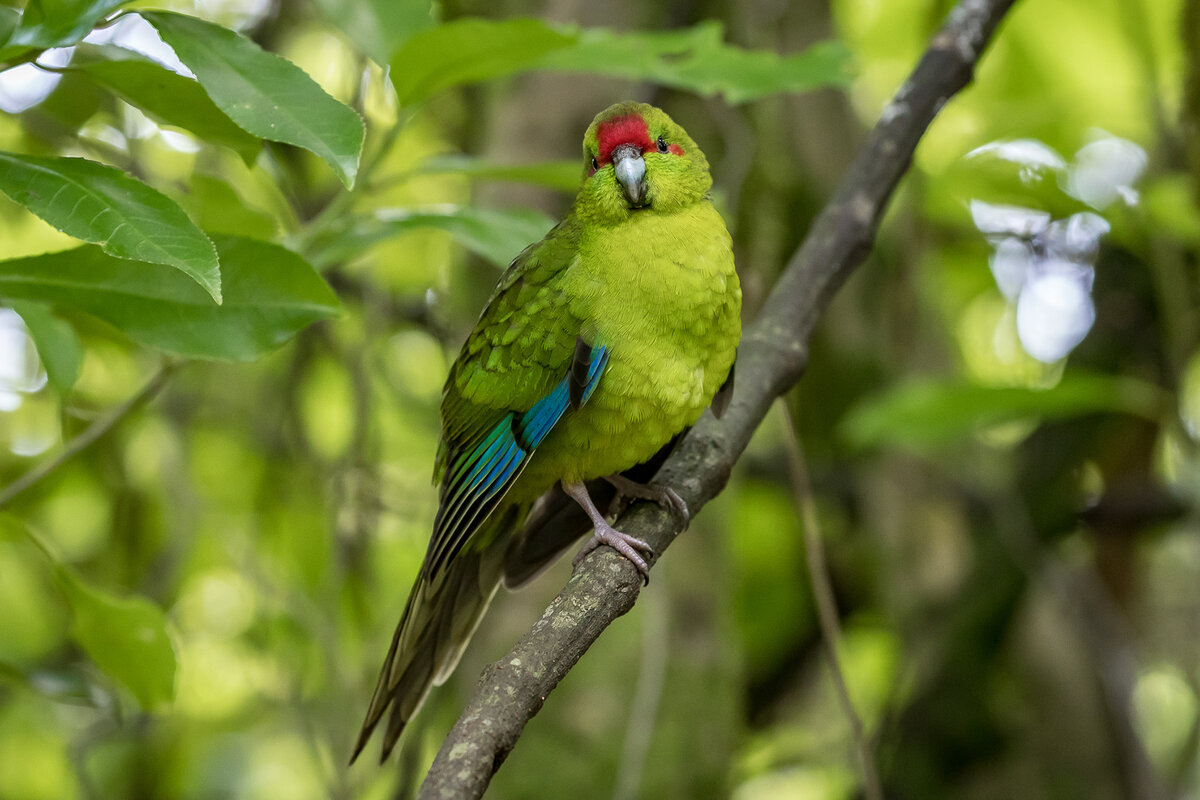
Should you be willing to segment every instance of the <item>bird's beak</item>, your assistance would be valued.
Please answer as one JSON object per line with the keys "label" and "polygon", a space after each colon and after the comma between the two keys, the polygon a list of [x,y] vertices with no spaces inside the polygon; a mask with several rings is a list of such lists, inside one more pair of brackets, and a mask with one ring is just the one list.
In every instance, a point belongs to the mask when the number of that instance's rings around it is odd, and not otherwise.
{"label": "bird's beak", "polygon": [[615,176],[622,187],[631,205],[635,207],[643,206],[646,197],[645,164],[640,149],[633,145],[621,145],[613,150],[612,154]]}

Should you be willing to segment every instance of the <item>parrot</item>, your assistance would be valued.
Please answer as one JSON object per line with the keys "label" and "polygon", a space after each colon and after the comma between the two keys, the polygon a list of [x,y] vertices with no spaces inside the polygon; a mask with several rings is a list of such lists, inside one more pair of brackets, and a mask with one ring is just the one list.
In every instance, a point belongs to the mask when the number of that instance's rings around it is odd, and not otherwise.
{"label": "parrot", "polygon": [[657,501],[687,524],[688,509],[675,490],[630,477],[641,464],[655,466],[707,408],[727,405],[741,330],[741,293],[728,229],[711,200],[712,180],[705,155],[687,133],[662,110],[644,103],[624,102],[598,113],[584,135],[582,184],[567,215],[539,241],[522,251],[505,271],[448,373],[441,402],[441,438],[434,468],[439,503],[424,560],[394,635],[350,761],[355,761],[390,705],[381,761],[387,757],[433,686],[442,684],[452,673],[499,585],[516,588],[544,568],[587,529],[582,527],[561,547],[532,519],[543,519],[551,495],[573,499],[590,520],[593,534],[574,561],[604,544],[624,555],[647,580],[651,546],[612,527],[588,489],[602,479],[615,487],[617,498]]}

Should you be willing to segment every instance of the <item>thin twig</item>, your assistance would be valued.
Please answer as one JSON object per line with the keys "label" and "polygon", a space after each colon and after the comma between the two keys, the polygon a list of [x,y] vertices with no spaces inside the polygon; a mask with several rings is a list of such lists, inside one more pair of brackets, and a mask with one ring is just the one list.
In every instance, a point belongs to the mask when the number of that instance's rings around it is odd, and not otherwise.
{"label": "thin twig", "polygon": [[802,445],[789,410],[781,399],[778,404],[788,432],[787,449],[789,473],[796,502],[800,512],[809,574],[825,650],[839,702],[850,725],[855,749],[862,773],[867,800],[884,800],[881,783],[874,762],[874,747],[854,706],[844,675],[839,656],[842,634],[836,600],[830,579],[815,504]]}
{"label": "thin twig", "polygon": [[614,800],[628,800],[639,797],[639,788],[665,680],[668,657],[668,614],[666,593],[661,589],[666,585],[664,576],[660,575],[647,591],[658,596],[646,604],[642,644],[641,662],[636,686],[632,697],[631,708],[613,794]]}
{"label": "thin twig", "polygon": [[41,463],[0,491],[0,507],[4,505],[54,472],[64,464],[107,434],[129,414],[146,404],[161,390],[169,376],[177,366],[176,362],[167,362],[159,370],[141,389],[122,404],[96,420],[80,434],[67,443],[57,455]]}

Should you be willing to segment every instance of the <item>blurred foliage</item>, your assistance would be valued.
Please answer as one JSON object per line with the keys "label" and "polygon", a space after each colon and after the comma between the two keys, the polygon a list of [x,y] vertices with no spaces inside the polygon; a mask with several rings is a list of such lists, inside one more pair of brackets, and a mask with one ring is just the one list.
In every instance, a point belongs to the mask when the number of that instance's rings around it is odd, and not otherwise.
{"label": "blurred foliage", "polygon": [[[406,797],[486,664],[507,649],[564,582],[567,563],[497,603],[451,682],[434,693],[393,764],[343,766],[430,531],[440,388],[451,358],[507,260],[562,216],[581,173],[579,138],[597,110],[631,96],[664,106],[705,149],[734,240],[749,318],[950,5],[944,0],[629,3],[378,0],[172,0],[139,15],[116,1],[0,3],[0,540],[0,798]],[[920,146],[870,257],[837,298],[813,341],[809,370],[788,403],[804,440],[844,630],[840,660],[890,798],[1160,798],[1200,793],[1200,499],[1199,108],[1196,0],[1025,0],[1014,7],[969,89],[948,103]],[[768,417],[727,487],[658,568],[648,594],[577,666],[530,726],[492,785],[492,796],[850,798],[863,794],[852,741],[822,654],[781,420]],[[1083,308],[1093,319],[1060,359],[1031,357],[1030,297],[1052,324]],[[1078,278],[1075,307],[1029,290],[1047,272]],[[55,469],[20,493],[8,489],[45,462]],[[102,432],[95,444],[75,454],[76,437]]]}

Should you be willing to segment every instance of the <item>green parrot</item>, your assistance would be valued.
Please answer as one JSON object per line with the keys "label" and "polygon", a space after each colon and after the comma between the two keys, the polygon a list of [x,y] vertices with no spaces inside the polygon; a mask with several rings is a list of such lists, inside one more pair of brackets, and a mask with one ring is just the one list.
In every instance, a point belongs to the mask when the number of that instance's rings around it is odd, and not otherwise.
{"label": "green parrot", "polygon": [[583,142],[584,176],[571,212],[542,239],[524,250],[506,270],[450,371],[443,391],[441,443],[434,470],[440,502],[426,556],[392,641],[351,760],[355,760],[389,705],[392,709],[383,744],[384,760],[432,687],[448,679],[499,584],[520,585],[561,553],[565,543],[547,533],[547,508],[558,487],[585,511],[595,532],[575,561],[602,544],[615,548],[647,576],[650,546],[611,527],[594,502],[587,481],[604,477],[621,496],[656,500],[687,520],[687,507],[672,489],[641,483],[622,473],[656,459],[713,404],[719,389],[726,400],[740,332],[741,293],[726,225],[710,201],[711,177],[705,156],[686,132],[660,109],[642,103],[620,103],[601,112],[588,128]]}

